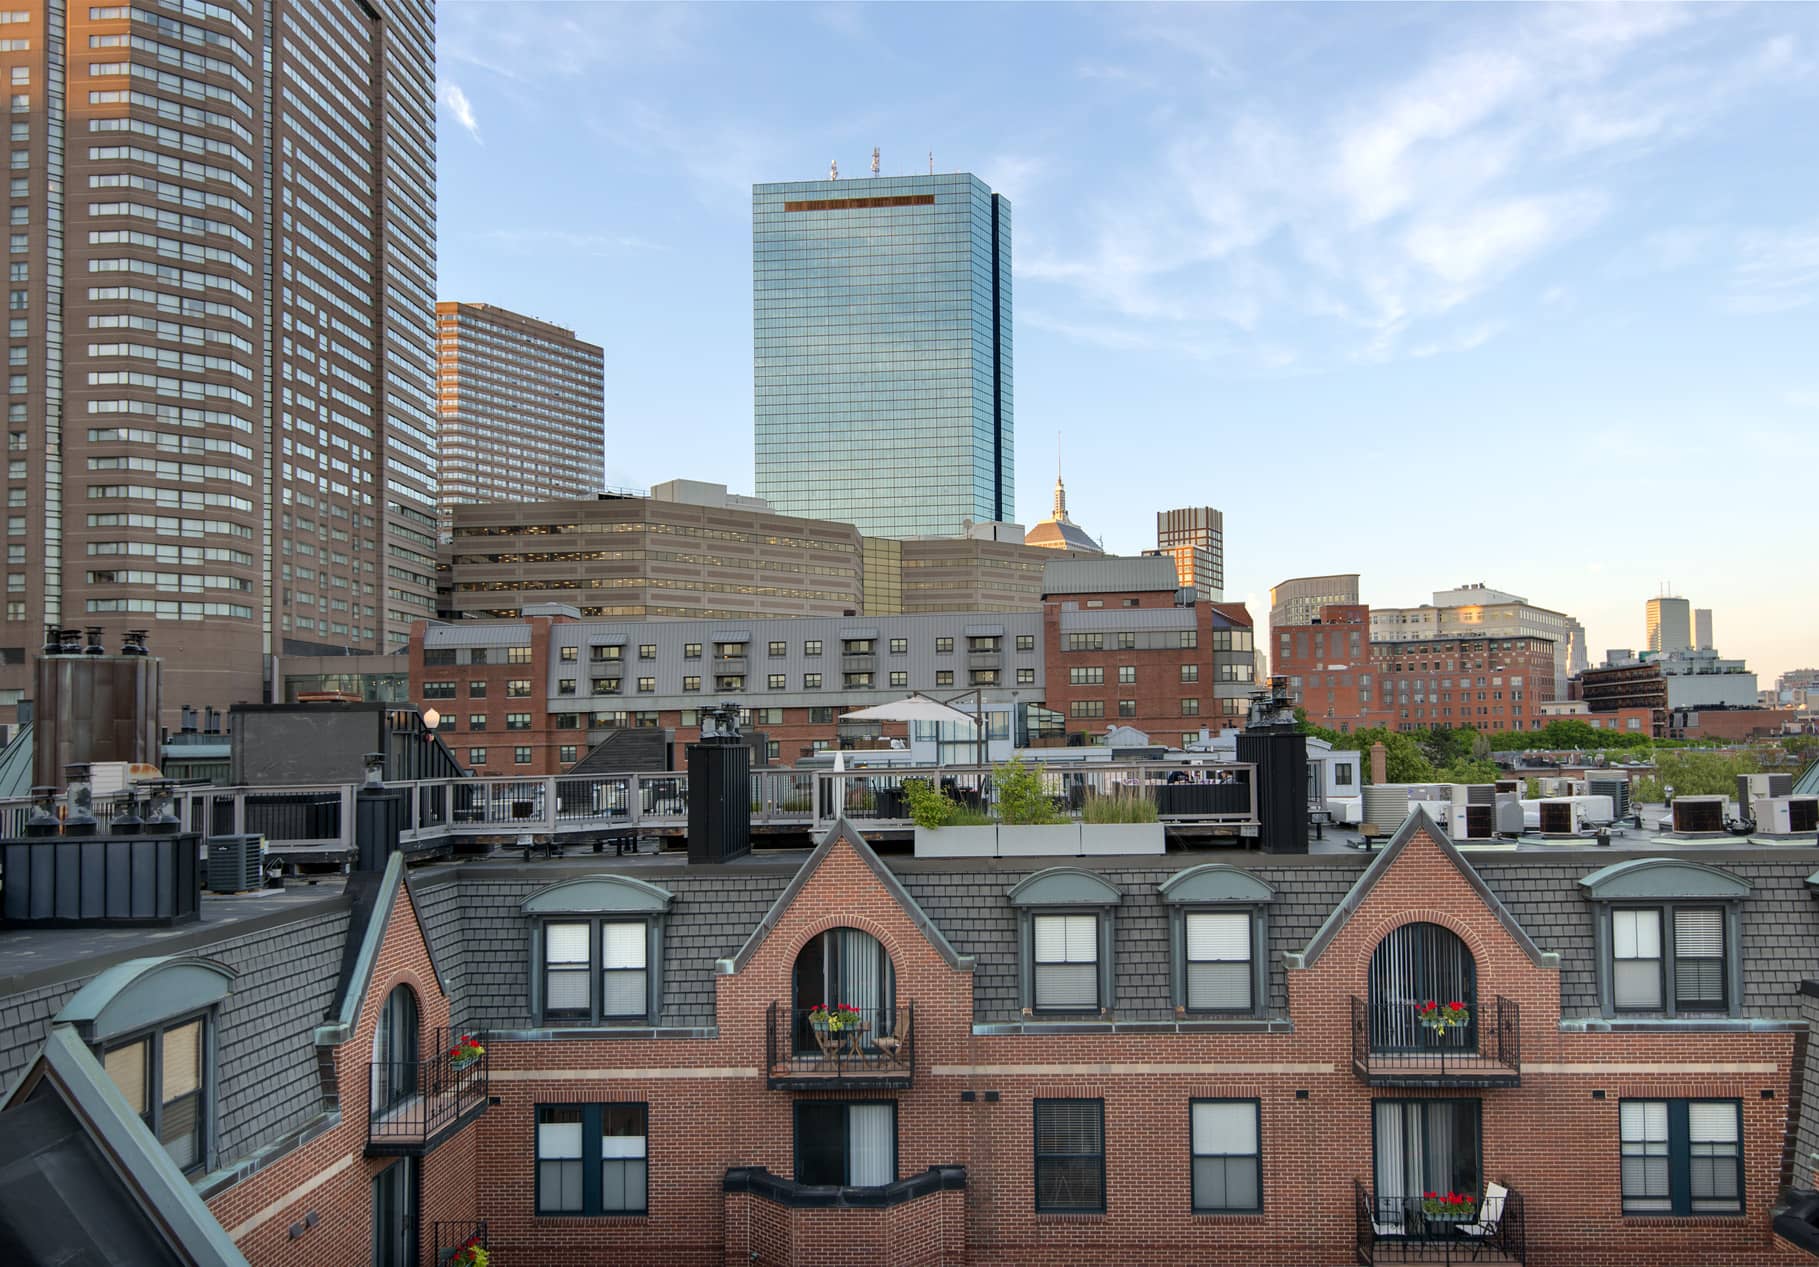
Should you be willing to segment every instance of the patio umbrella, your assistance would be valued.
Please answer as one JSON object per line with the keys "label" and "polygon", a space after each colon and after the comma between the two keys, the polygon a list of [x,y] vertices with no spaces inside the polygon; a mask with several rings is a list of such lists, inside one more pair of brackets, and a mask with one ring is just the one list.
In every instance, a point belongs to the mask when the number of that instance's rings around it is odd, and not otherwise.
{"label": "patio umbrella", "polygon": [[976,726],[976,719],[970,714],[926,696],[912,695],[904,699],[843,714],[839,718],[843,721],[882,721],[963,723],[969,726]]}

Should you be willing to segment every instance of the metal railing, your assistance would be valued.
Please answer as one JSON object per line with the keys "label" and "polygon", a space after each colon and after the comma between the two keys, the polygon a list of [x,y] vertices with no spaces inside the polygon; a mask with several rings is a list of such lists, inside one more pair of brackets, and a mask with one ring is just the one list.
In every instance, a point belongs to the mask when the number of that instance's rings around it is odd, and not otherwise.
{"label": "metal railing", "polygon": [[888,1082],[907,1087],[913,1079],[915,1056],[914,1003],[902,1003],[893,1008],[850,1009],[851,1020],[841,1028],[819,1025],[811,1018],[816,1009],[792,1007],[775,1001],[768,1006],[766,1027],[767,1069],[771,1084],[839,1086],[845,1079],[868,1083]]}
{"label": "metal railing", "polygon": [[435,1047],[430,1054],[415,1060],[374,1061],[370,1065],[368,1153],[426,1153],[440,1138],[486,1107],[489,1092],[488,1057],[485,1034],[473,1033],[480,1046],[480,1054],[464,1060],[456,1043],[471,1031],[434,1030]]}
{"label": "metal railing", "polygon": [[1526,1263],[1526,1219],[1524,1198],[1514,1189],[1506,1189],[1502,1196],[1478,1200],[1467,1217],[1429,1214],[1425,1197],[1374,1197],[1362,1179],[1354,1179],[1354,1219],[1357,1262],[1368,1267],[1385,1263]]}
{"label": "metal railing", "polygon": [[434,1264],[438,1267],[451,1263],[453,1267],[466,1267],[473,1259],[461,1260],[456,1256],[470,1249],[488,1250],[486,1219],[438,1221],[433,1223]]}
{"label": "metal railing", "polygon": [[[1374,1082],[1490,1086],[1520,1082],[1520,1009],[1517,1003],[1500,995],[1488,1000],[1467,1001],[1472,1017],[1467,1025],[1439,1033],[1425,1026],[1407,1024],[1420,1004],[1402,1001],[1368,1003],[1354,995],[1351,1000],[1351,1044],[1354,1069],[1358,1076]],[[1411,1043],[1385,1042],[1382,1035],[1412,1033],[1416,1036]]]}
{"label": "metal railing", "polygon": [[[689,775],[684,771],[398,781],[386,785],[406,794],[402,842],[408,846],[437,845],[465,837],[682,829],[687,825]],[[979,813],[992,814],[998,805],[992,766],[932,767],[868,767],[857,770],[759,769],[750,774],[750,806],[754,825],[822,832],[843,816],[864,828],[899,832],[913,826],[903,785],[920,779]],[[1184,768],[1160,763],[1072,763],[1038,766],[1039,778],[1058,811],[1079,817],[1098,798],[1142,799],[1153,804],[1161,821],[1170,824],[1243,826],[1258,823],[1255,767],[1246,763]],[[272,852],[351,851],[354,847],[354,807],[358,783],[256,787],[187,787],[176,790],[177,813],[185,829],[209,835],[263,833]],[[27,797],[0,802],[0,835],[17,836],[31,810]],[[104,825],[123,800],[96,796],[92,810]]]}

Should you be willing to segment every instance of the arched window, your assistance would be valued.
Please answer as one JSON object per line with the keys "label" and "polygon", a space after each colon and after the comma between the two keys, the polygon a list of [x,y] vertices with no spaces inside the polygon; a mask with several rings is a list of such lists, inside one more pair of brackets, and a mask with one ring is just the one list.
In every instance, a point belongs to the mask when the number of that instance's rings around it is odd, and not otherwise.
{"label": "arched window", "polygon": [[382,1007],[375,1033],[373,1063],[373,1110],[378,1112],[404,1101],[416,1093],[419,1085],[419,1042],[420,1016],[415,992],[407,985],[400,984],[391,991]]}
{"label": "arched window", "polygon": [[[1370,964],[1368,994],[1371,1051],[1378,1052],[1421,1050],[1439,1046],[1475,1050],[1477,1016],[1475,959],[1459,936],[1438,924],[1415,922],[1393,929],[1376,948]],[[1451,1028],[1439,1036],[1423,1029],[1417,1009],[1429,1000],[1443,1005],[1454,1000],[1464,1002],[1473,1019],[1464,1026]]]}
{"label": "arched window", "polygon": [[820,1048],[809,1015],[818,1008],[842,1005],[857,1011],[861,1045],[869,1045],[874,1038],[893,1034],[898,1029],[894,968],[882,944],[864,930],[842,927],[815,934],[797,956],[793,973],[794,1040],[797,1053],[813,1053]]}

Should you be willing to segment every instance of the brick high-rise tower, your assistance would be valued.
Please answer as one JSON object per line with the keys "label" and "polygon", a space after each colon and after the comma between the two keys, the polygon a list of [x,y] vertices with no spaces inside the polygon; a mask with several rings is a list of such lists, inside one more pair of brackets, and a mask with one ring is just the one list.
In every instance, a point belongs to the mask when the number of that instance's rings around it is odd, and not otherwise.
{"label": "brick high-rise tower", "polygon": [[435,165],[434,0],[170,3],[102,8],[44,0],[0,15],[0,74],[10,98],[6,600],[0,621],[0,720],[29,688],[28,664],[47,624],[102,626],[110,648],[126,628],[146,626],[165,665],[165,708],[262,699],[276,656],[381,650],[404,640],[411,620],[433,612],[436,463],[434,377]]}

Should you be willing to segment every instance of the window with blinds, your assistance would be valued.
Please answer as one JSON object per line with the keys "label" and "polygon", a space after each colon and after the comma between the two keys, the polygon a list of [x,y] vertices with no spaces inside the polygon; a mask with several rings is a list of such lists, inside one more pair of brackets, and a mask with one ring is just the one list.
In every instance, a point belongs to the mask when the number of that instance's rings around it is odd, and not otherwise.
{"label": "window with blinds", "polygon": [[603,976],[602,1013],[604,1017],[617,1019],[642,1018],[647,1014],[646,927],[643,922],[613,922],[601,924],[603,955]]}
{"label": "window with blinds", "polygon": [[168,1025],[141,1038],[106,1050],[101,1057],[102,1067],[127,1103],[157,1137],[180,1170],[190,1174],[201,1169],[207,1161],[204,1063],[207,1020],[196,1017]]}
{"label": "window with blinds", "polygon": [[1091,914],[1036,915],[1033,920],[1034,954],[1034,1005],[1037,1010],[1077,1011],[1096,1010],[1099,1006],[1098,937],[1099,916]]}
{"label": "window with blinds", "polygon": [[546,1023],[647,1022],[651,1002],[650,965],[651,924],[645,920],[551,919],[541,924],[543,980],[540,1018]]}
{"label": "window with blinds", "polygon": [[1613,1003],[1618,1009],[1657,1010],[1663,1005],[1661,911],[1657,909],[1620,909],[1612,911]]}
{"label": "window with blinds", "polygon": [[588,1019],[591,1014],[590,963],[591,926],[586,923],[549,923],[544,926],[544,1019]]}
{"label": "window with blinds", "polygon": [[1097,1213],[1105,1210],[1104,1100],[1039,1100],[1034,1101],[1035,1167],[1035,1204],[1037,1212],[1062,1213]]}
{"label": "window with blinds", "polygon": [[1742,1207],[1741,1180],[1741,1105],[1735,1100],[1702,1101],[1678,1100],[1624,1100],[1620,1106],[1621,1189],[1622,1209],[1627,1214],[1668,1214],[1680,1216],[1741,1213]]}
{"label": "window with blinds", "polygon": [[1196,1101],[1190,1104],[1192,1207],[1196,1213],[1245,1213],[1261,1210],[1259,1128],[1259,1104],[1253,1100],[1225,1101]]}
{"label": "window with blinds", "polygon": [[1186,1007],[1198,1011],[1248,1011],[1253,1008],[1252,972],[1252,920],[1249,912],[1228,912],[1210,913],[1190,912],[1184,918],[1186,973]]}
{"label": "window with blinds", "polygon": [[1721,910],[1699,910],[1675,909],[1673,918],[1675,951],[1675,1000],[1677,1008],[1693,1010],[1723,1010],[1726,1004],[1724,948],[1724,916]]}
{"label": "window with blinds", "polygon": [[535,1210],[540,1215],[626,1216],[647,1214],[648,1174],[647,1106],[642,1103],[537,1105],[535,1145]]}

